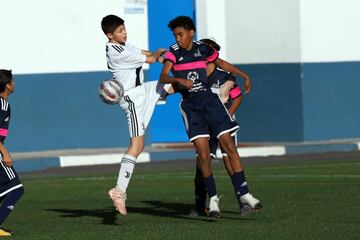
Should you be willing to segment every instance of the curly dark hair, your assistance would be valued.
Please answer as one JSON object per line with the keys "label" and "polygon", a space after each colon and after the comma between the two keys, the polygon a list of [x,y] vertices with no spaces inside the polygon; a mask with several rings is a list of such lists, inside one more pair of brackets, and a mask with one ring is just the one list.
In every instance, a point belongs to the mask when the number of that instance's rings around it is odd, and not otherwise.
{"label": "curly dark hair", "polygon": [[211,47],[217,50],[218,51],[220,51],[221,47],[220,45],[213,40],[206,38],[205,39],[201,39],[200,42],[202,42]]}
{"label": "curly dark hair", "polygon": [[177,27],[182,27],[188,30],[193,30],[195,31],[196,29],[193,21],[190,17],[186,16],[179,16],[175,18],[168,23],[168,26],[171,30],[172,31]]}

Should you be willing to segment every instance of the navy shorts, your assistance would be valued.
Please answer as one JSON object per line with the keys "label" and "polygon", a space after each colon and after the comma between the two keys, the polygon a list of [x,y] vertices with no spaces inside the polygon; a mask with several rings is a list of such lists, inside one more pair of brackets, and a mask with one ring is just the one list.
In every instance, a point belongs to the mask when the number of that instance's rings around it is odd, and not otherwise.
{"label": "navy shorts", "polygon": [[234,134],[239,128],[239,126],[229,113],[217,94],[207,94],[202,98],[198,98],[197,101],[184,99],[180,105],[182,116],[188,136],[191,142],[198,138],[202,137],[206,137],[210,138],[210,133],[218,139],[221,135],[225,133],[229,133]]}
{"label": "navy shorts", "polygon": [[20,181],[20,180],[14,168],[5,166],[5,165],[2,161],[1,154],[0,157],[0,198],[12,191],[23,186]]}
{"label": "navy shorts", "polygon": [[[212,158],[216,158],[216,154],[219,144],[219,140],[215,136],[211,134],[210,137],[209,141],[210,153]],[[237,137],[236,132],[232,138],[234,142],[235,146],[237,146]],[[222,156],[227,156],[226,152],[220,147],[220,151],[221,149]]]}

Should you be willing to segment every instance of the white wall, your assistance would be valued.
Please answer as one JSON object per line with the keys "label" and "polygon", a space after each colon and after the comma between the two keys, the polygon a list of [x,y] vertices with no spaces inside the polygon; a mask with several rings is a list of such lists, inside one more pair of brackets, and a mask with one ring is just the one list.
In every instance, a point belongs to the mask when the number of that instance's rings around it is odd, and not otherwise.
{"label": "white wall", "polygon": [[[198,30],[198,35],[213,36],[224,47],[222,51],[222,57],[233,63],[256,63],[289,62],[299,62],[301,57],[299,31],[300,27],[299,16],[299,0],[274,0],[270,1],[260,0],[197,0]],[[199,7],[205,9],[199,14]]]}
{"label": "white wall", "polygon": [[302,60],[305,62],[356,61],[360,60],[360,16],[359,12],[360,8],[360,1],[356,0],[318,0],[314,1],[310,0],[301,0],[301,30]]}
{"label": "white wall", "polygon": [[213,36],[223,47],[221,56],[233,63],[272,63],[305,62],[325,62],[360,61],[360,17],[359,13],[360,1],[356,0],[273,0],[269,1],[263,0],[196,0],[198,36],[202,37]]}
{"label": "white wall", "polygon": [[225,27],[226,25],[225,6],[226,4],[225,0],[196,0],[196,12],[197,34],[197,39],[199,40],[203,38],[210,38],[215,40],[221,47],[221,57],[225,59],[227,58],[227,47],[226,40],[227,36]]}
{"label": "white wall", "polygon": [[[30,73],[71,72],[93,71],[106,70],[105,48],[106,38],[101,29],[100,22],[105,15],[114,14],[124,18],[128,33],[128,40],[142,48],[148,49],[147,18],[147,12],[146,1],[124,0],[108,0],[104,1],[96,0],[92,1],[80,0],[73,1],[69,0],[33,0],[29,1],[7,0],[1,0],[0,27],[1,31],[0,58],[0,68],[12,68],[15,74]],[[138,13],[126,13],[132,10]]]}
{"label": "white wall", "polygon": [[[196,0],[197,16],[197,35],[199,39],[205,37],[214,37],[222,47],[221,56],[233,63],[271,63],[302,62],[350,61],[360,60],[360,16],[357,11],[360,7],[360,1],[356,0],[274,0],[270,1],[262,0]],[[28,73],[101,71],[106,70],[104,47],[106,39],[100,28],[100,22],[103,16],[110,14],[115,14],[125,18],[128,34],[128,40],[143,49],[148,49],[148,28],[146,0],[96,0],[92,1],[78,0],[33,0],[29,1],[9,0],[1,0],[0,5],[1,10],[0,19],[1,38],[0,51],[0,68],[12,68],[15,74]]]}

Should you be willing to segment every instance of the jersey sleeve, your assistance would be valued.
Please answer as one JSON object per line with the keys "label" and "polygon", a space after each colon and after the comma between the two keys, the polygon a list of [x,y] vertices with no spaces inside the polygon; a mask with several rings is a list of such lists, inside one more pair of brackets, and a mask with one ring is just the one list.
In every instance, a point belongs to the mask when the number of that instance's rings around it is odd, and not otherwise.
{"label": "jersey sleeve", "polygon": [[[3,142],[7,136],[8,134],[8,129],[3,127],[0,127],[0,141]],[[0,122],[3,123],[7,115],[7,112],[3,110],[1,110],[0,113]]]}
{"label": "jersey sleeve", "polygon": [[232,100],[233,99],[234,99],[242,95],[242,93],[241,89],[237,84],[229,93],[229,94]]}
{"label": "jersey sleeve", "polygon": [[111,48],[113,48],[109,54],[110,56],[111,61],[115,63],[118,68],[123,69],[131,69],[140,67],[144,64],[146,60],[146,55],[142,54],[140,49],[133,49],[130,47],[124,47],[112,45]]}
{"label": "jersey sleeve", "polygon": [[126,44],[129,49],[131,49],[131,51],[133,51],[137,53],[141,53],[141,49],[131,44],[128,43]]}
{"label": "jersey sleeve", "polygon": [[5,122],[5,119],[9,117],[9,113],[8,112],[9,106],[8,102],[2,99],[1,98],[0,115],[0,141],[3,142],[7,136],[8,134],[8,123]]}
{"label": "jersey sleeve", "polygon": [[165,53],[164,57],[164,61],[169,61],[173,63],[174,65],[176,62],[176,58],[174,54],[175,53],[173,53],[170,51],[169,51]]}
{"label": "jersey sleeve", "polygon": [[215,49],[211,47],[204,44],[206,48],[206,61],[209,63],[214,62],[219,56],[219,52]]}
{"label": "jersey sleeve", "polygon": [[229,95],[231,99],[234,99],[242,95],[242,93],[241,88],[237,85],[236,80],[236,76],[233,74],[228,73],[227,77],[227,81],[233,81],[234,83],[233,88],[229,91]]}

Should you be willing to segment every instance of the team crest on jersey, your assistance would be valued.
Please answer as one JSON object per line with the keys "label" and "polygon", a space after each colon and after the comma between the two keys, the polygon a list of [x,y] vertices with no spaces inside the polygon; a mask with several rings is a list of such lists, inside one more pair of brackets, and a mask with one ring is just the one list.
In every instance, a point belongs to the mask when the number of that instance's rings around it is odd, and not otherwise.
{"label": "team crest on jersey", "polygon": [[199,76],[197,72],[193,71],[191,73],[190,71],[187,75],[187,79],[188,79],[194,82],[199,79]]}
{"label": "team crest on jersey", "polygon": [[199,49],[198,48],[197,52],[194,53],[194,57],[198,57],[202,56]]}
{"label": "team crest on jersey", "polygon": [[217,82],[212,84],[212,87],[215,88],[220,88],[220,82],[218,79]]}

